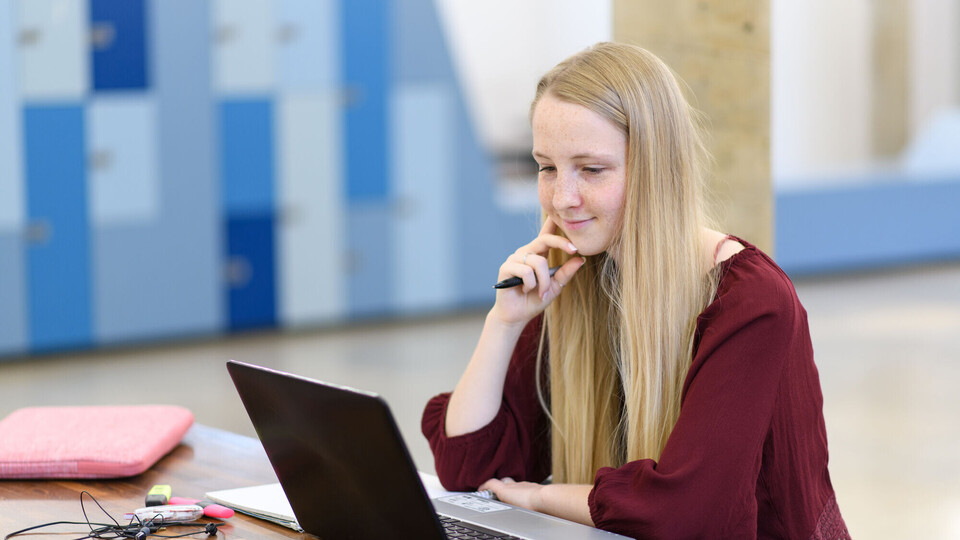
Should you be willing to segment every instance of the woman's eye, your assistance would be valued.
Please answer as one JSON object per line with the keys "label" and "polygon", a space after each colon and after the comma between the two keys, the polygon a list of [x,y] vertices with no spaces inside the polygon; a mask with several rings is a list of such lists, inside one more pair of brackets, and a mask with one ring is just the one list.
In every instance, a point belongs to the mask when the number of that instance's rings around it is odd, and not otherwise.
{"label": "woman's eye", "polygon": [[600,174],[604,169],[600,167],[584,167],[583,169],[586,173],[591,174]]}
{"label": "woman's eye", "polygon": [[554,170],[554,167],[545,165],[546,166],[542,166],[539,168],[539,172],[550,172]]}

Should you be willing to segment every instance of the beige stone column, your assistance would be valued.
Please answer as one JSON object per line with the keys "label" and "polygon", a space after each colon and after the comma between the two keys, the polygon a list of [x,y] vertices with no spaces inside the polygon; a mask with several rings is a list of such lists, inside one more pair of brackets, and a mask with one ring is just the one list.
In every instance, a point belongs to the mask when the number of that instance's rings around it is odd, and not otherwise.
{"label": "beige stone column", "polygon": [[872,14],[872,105],[871,116],[872,152],[875,157],[895,158],[905,147],[909,132],[908,121],[909,112],[908,93],[909,77],[908,70],[909,8],[907,0],[886,0],[871,2]]}
{"label": "beige stone column", "polygon": [[773,199],[770,174],[770,9],[768,0],[614,0],[614,40],[642,46],[658,55],[685,81],[693,96],[687,98],[707,116],[708,146],[714,158],[711,183],[714,199],[718,204],[717,215],[724,231],[743,237],[769,253],[773,254]]}

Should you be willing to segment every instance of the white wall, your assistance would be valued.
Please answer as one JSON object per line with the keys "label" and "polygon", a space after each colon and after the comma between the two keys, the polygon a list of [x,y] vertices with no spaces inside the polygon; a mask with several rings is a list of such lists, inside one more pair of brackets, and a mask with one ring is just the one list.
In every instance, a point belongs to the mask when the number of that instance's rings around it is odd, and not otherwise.
{"label": "white wall", "polygon": [[871,40],[869,0],[808,0],[800,3],[790,0],[771,0],[771,168],[775,183],[794,183],[863,168],[870,162],[870,118]]}
{"label": "white wall", "polygon": [[496,153],[530,148],[529,105],[539,78],[562,59],[596,42],[612,39],[612,2],[576,0],[485,0],[481,1],[435,0],[447,40],[452,49],[456,68],[469,103],[470,112],[483,140]]}
{"label": "white wall", "polygon": [[[771,0],[771,164],[773,180],[777,186],[813,184],[840,177],[862,175],[883,164],[872,155],[872,0]],[[480,2],[457,0],[435,0],[474,121],[488,147],[496,153],[529,149],[528,107],[538,78],[558,61],[598,41],[612,39],[613,2],[581,0],[488,0]],[[960,107],[960,3],[956,0],[914,0],[909,3],[909,62],[908,109],[909,137],[913,137],[951,108]]]}
{"label": "white wall", "polygon": [[[942,114],[947,108],[960,106],[960,3],[955,0],[913,0],[910,4],[911,12],[910,31],[911,35],[909,56],[911,81],[908,119],[911,134],[915,135],[931,125],[938,114]],[[960,149],[960,140],[956,146]]]}

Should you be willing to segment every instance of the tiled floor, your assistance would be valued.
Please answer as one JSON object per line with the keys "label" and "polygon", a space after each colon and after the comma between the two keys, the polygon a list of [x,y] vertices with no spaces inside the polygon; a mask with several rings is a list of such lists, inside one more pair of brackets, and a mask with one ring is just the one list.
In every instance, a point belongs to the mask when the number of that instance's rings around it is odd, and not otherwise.
{"label": "tiled floor", "polygon": [[[840,506],[855,538],[960,538],[960,301],[960,263],[888,272],[799,280],[796,287],[807,309],[822,382],[831,452],[831,471]],[[453,387],[472,350],[482,322],[482,312],[445,317],[301,332],[257,334],[176,345],[164,345],[0,362],[0,416],[26,405],[76,404],[178,403],[193,410],[199,422],[247,434],[254,435],[222,364],[231,357],[381,393],[390,402],[419,468],[433,470],[428,449],[419,432],[420,411],[428,396]]]}

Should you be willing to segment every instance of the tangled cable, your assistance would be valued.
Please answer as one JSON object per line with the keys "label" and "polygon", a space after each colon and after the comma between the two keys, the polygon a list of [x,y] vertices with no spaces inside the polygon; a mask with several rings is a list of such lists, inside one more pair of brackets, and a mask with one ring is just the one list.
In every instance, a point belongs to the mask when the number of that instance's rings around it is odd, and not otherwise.
{"label": "tangled cable", "polygon": [[[221,522],[204,523],[182,522],[164,522],[161,516],[144,521],[136,517],[132,518],[128,524],[122,525],[108,512],[102,506],[93,495],[84,490],[80,494],[80,504],[85,521],[57,521],[29,527],[6,535],[4,540],[38,529],[59,525],[88,525],[89,533],[73,540],[102,539],[121,539],[144,540],[151,535],[162,538],[180,538],[202,533],[209,535],[216,535],[219,526],[225,524]],[[87,514],[84,502],[84,495],[88,496],[113,523],[101,523],[91,522]],[[194,527],[202,527],[203,530],[174,535],[166,535],[156,534],[162,529],[175,526]]]}

